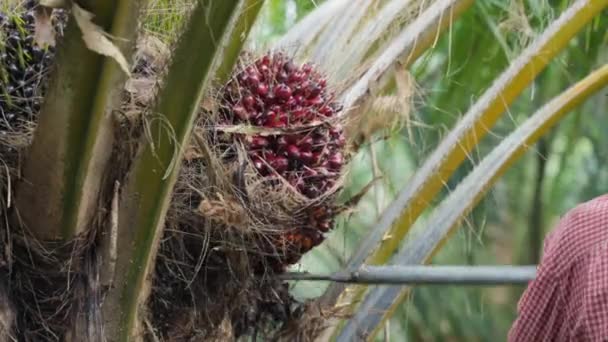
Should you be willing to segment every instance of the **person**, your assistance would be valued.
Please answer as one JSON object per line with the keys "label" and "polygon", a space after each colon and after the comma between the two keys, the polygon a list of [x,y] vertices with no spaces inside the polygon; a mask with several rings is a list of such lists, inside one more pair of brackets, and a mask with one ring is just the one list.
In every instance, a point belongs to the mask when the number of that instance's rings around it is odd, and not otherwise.
{"label": "person", "polygon": [[536,278],[529,283],[518,304],[518,315],[509,332],[508,342],[535,342],[608,341],[608,194],[578,205],[563,216],[556,228],[545,238],[542,259],[537,269]]}

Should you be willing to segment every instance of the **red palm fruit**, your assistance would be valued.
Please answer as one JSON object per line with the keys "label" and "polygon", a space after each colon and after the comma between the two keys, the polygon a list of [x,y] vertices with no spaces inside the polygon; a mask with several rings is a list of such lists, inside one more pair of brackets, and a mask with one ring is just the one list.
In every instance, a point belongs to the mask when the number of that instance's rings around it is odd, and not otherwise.
{"label": "red palm fruit", "polygon": [[323,153],[321,152],[312,152],[311,161],[311,165],[316,166],[314,165],[318,165],[323,157]]}
{"label": "red palm fruit", "polygon": [[270,56],[266,55],[262,57],[259,61],[261,64],[266,66],[270,65],[271,60]]}
{"label": "red palm fruit", "polygon": [[301,152],[299,148],[295,145],[289,145],[286,150],[288,157],[293,160],[299,160],[301,157]]}
{"label": "red palm fruit", "polygon": [[310,163],[313,159],[313,153],[309,151],[302,151],[300,154],[300,160],[304,163]]}
{"label": "red palm fruit", "polygon": [[264,148],[268,146],[270,144],[269,143],[268,139],[262,136],[253,136],[248,138],[251,148],[256,149]]}
{"label": "red palm fruit", "polygon": [[317,207],[311,210],[311,212],[312,219],[316,220],[314,221],[319,221],[325,218],[327,213],[327,208],[323,207]]}
{"label": "red palm fruit", "polygon": [[282,71],[278,73],[277,77],[277,81],[282,82],[283,82],[287,81],[288,77],[288,76],[287,72],[283,71]]}
{"label": "red palm fruit", "polygon": [[330,230],[331,226],[331,225],[330,221],[324,220],[318,224],[318,229],[322,232],[327,232]]}
{"label": "red palm fruit", "polygon": [[270,70],[268,66],[269,65],[261,64],[258,68],[261,75],[263,75],[265,79],[266,78],[270,75]]}
{"label": "red palm fruit", "polygon": [[346,137],[345,139],[344,135],[340,135],[336,140],[335,142],[335,146],[341,149],[345,147],[346,143]]}
{"label": "red palm fruit", "polygon": [[302,238],[301,245],[302,252],[305,252],[311,249],[314,247],[313,242],[311,238],[307,236],[305,236]]}
{"label": "red palm fruit", "polygon": [[[246,124],[273,129],[270,136],[253,135],[246,137],[228,134],[235,141],[242,141],[251,159],[253,168],[258,171],[260,177],[284,177],[302,196],[315,200],[315,205],[323,215],[316,217],[310,212],[302,210],[310,215],[294,226],[282,227],[276,238],[276,249],[284,256],[278,256],[278,264],[284,265],[296,262],[303,254],[323,241],[323,234],[333,226],[332,205],[322,196],[336,184],[344,163],[343,150],[345,140],[343,129],[332,120],[341,110],[341,106],[334,101],[335,96],[328,88],[328,81],[310,64],[299,65],[283,53],[266,54],[238,71],[233,79],[222,89],[223,93],[219,95],[222,118],[228,124]],[[280,241],[289,241],[293,246],[279,246]],[[280,186],[281,182],[271,183]]]}
{"label": "red palm fruit", "polygon": [[282,111],[283,107],[279,105],[272,105],[271,107],[270,105],[270,110],[276,112],[277,112],[277,113]]}
{"label": "red palm fruit", "polygon": [[267,150],[263,150],[261,156],[261,158],[267,162],[268,164],[272,165],[272,164],[276,158],[276,154],[274,152]]}
{"label": "red palm fruit", "polygon": [[276,142],[277,149],[278,151],[282,151],[286,150],[286,149],[289,144],[289,143],[284,135],[280,135],[282,136],[277,137]]}
{"label": "red palm fruit", "polygon": [[261,96],[265,96],[268,94],[269,90],[267,85],[262,83],[263,84],[259,84],[256,88],[257,95]]}
{"label": "red palm fruit", "polygon": [[288,78],[288,82],[291,84],[296,84],[296,85],[300,82],[301,82],[304,77],[304,74],[301,72],[293,72],[289,74]]}
{"label": "red palm fruit", "polygon": [[292,91],[290,87],[284,84],[279,84],[279,85],[275,87],[274,91],[277,98],[285,102],[287,102],[292,96]]}
{"label": "red palm fruit", "polygon": [[308,89],[311,83],[309,80],[305,79],[304,79],[298,88],[298,94],[303,96],[308,94]]}
{"label": "red palm fruit", "polygon": [[320,114],[326,117],[331,117],[333,114],[333,110],[331,107],[327,106],[324,106],[320,108],[319,111]]}
{"label": "red palm fruit", "polygon": [[243,120],[247,120],[249,117],[249,115],[246,109],[246,108],[239,104],[238,104],[234,106],[233,106],[232,110],[235,115],[238,116],[239,119]]}
{"label": "red palm fruit", "polygon": [[264,119],[264,126],[272,128],[276,127],[276,123],[278,120],[278,116],[276,112],[272,111],[268,111],[265,116]]}
{"label": "red palm fruit", "polygon": [[[303,107],[297,106],[299,107],[295,107],[290,113],[291,113],[291,117],[293,122],[302,122],[306,117],[307,111],[303,109],[301,108]],[[294,96],[293,98],[295,103],[296,102],[297,104],[297,99],[296,101]]]}
{"label": "red palm fruit", "polygon": [[302,71],[307,74],[309,74],[312,70],[312,66],[309,64],[307,63],[302,66]]}
{"label": "red palm fruit", "polygon": [[306,90],[307,97],[310,99],[311,99],[318,96],[321,92],[321,88],[319,85],[315,83],[311,83]]}
{"label": "red palm fruit", "polygon": [[285,127],[288,125],[289,121],[288,115],[287,114],[283,112],[279,112],[278,119],[278,123],[276,127]]}
{"label": "red palm fruit", "polygon": [[287,170],[289,164],[289,160],[286,157],[282,156],[277,156],[270,164],[273,169],[278,173],[280,174]]}
{"label": "red palm fruit", "polygon": [[263,160],[257,157],[253,157],[255,158],[252,158],[252,162],[255,168],[260,174],[265,175],[266,175],[268,170],[267,167]]}
{"label": "red palm fruit", "polygon": [[313,143],[313,139],[309,134],[298,141],[297,143],[301,150],[306,151],[310,151],[312,148]]}
{"label": "red palm fruit", "polygon": [[286,140],[289,144],[293,144],[297,143],[297,142],[300,138],[301,137],[297,134],[287,134],[289,135],[284,135],[284,136]]}
{"label": "red palm fruit", "polygon": [[296,101],[294,97],[289,97],[287,101],[285,103],[287,107],[288,108],[292,108],[296,106],[297,105]]}
{"label": "red palm fruit", "polygon": [[250,89],[257,89],[260,84],[260,77],[257,75],[248,75],[246,79],[247,84],[252,88]]}
{"label": "red palm fruit", "polygon": [[246,108],[251,109],[254,107],[255,103],[255,99],[252,95],[248,95],[243,98],[243,104],[244,104]]}
{"label": "red palm fruit", "polygon": [[294,99],[296,104],[301,106],[301,105],[305,104],[305,101],[303,96],[301,95],[298,95],[294,96]]}
{"label": "red palm fruit", "polygon": [[317,97],[310,98],[307,100],[307,104],[312,107],[313,106],[315,106],[322,105],[325,101],[322,96],[315,96]]}
{"label": "red palm fruit", "polygon": [[265,121],[264,126],[270,128],[281,128],[286,126],[287,124],[287,117],[283,114],[278,114],[273,112],[269,112],[273,114],[268,114]]}
{"label": "red palm fruit", "polygon": [[321,244],[322,243],[324,238],[322,233],[318,232],[319,231],[313,231],[315,232],[311,232],[310,236],[311,236],[313,247],[315,247]]}
{"label": "red palm fruit", "polygon": [[329,156],[328,163],[329,167],[333,170],[339,170],[342,168],[343,162],[343,158],[341,152],[337,152]]}
{"label": "red palm fruit", "polygon": [[289,73],[293,73],[298,72],[298,68],[294,62],[290,60],[291,61],[287,61],[284,65],[284,70]]}
{"label": "red palm fruit", "polygon": [[264,125],[266,121],[266,117],[261,115],[255,118],[254,122],[256,126],[264,126]]}

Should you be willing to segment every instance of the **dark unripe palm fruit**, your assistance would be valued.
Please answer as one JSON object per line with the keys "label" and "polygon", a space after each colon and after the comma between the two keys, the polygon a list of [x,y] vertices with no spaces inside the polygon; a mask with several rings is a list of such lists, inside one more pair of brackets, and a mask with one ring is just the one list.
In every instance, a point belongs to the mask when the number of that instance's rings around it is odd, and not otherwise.
{"label": "dark unripe palm fruit", "polygon": [[[0,13],[0,130],[10,130],[18,128],[21,123],[34,121],[40,108],[46,79],[54,59],[54,48],[38,46],[34,40],[36,1],[25,1],[15,14]],[[66,18],[65,13],[57,12],[53,19],[57,33],[61,35]]]}

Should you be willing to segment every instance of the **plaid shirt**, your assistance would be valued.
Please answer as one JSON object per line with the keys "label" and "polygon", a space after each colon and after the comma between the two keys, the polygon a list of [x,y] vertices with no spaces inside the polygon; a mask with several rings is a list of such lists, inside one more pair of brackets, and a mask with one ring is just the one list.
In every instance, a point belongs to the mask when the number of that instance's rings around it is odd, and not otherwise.
{"label": "plaid shirt", "polygon": [[518,309],[519,315],[509,334],[509,342],[525,342],[608,341],[608,194],[577,206],[564,216],[555,230],[545,239],[543,257],[537,271],[537,277],[530,284],[520,300]]}

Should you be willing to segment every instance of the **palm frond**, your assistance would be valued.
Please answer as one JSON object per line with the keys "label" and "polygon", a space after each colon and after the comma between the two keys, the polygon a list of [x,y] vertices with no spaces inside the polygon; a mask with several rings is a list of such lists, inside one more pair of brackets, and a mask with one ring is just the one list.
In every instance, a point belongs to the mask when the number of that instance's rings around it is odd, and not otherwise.
{"label": "palm frond", "polygon": [[191,15],[187,28],[181,36],[171,61],[167,75],[148,123],[149,136],[144,134],[141,148],[134,162],[122,193],[118,226],[118,242],[115,279],[115,285],[110,291],[103,307],[108,339],[118,336],[125,341],[130,340],[139,333],[138,316],[146,297],[149,278],[169,204],[172,197],[172,192],[181,163],[183,148],[188,142],[201,99],[227,47],[233,49],[229,54],[231,60],[224,60],[223,65],[226,70],[237,61],[235,50],[240,50],[243,40],[231,40],[230,35],[236,33],[234,27],[239,19],[237,13],[248,15],[247,11],[239,11],[246,1],[231,0],[225,1],[198,2]]}
{"label": "palm frond", "polygon": [[[522,156],[524,152],[561,120],[569,112],[599,90],[608,85],[608,65],[605,65],[555,98],[540,109],[505,139],[486,157],[482,161],[434,211],[427,223],[427,229],[406,243],[398,254],[391,259],[393,264],[402,265],[412,265],[430,262],[432,257],[452,233],[467,214],[483,196],[495,181],[516,161]],[[338,341],[351,341],[357,336],[371,336],[386,318],[390,316],[396,307],[406,296],[411,288],[395,286],[378,286],[368,293],[358,310],[339,335]]]}

